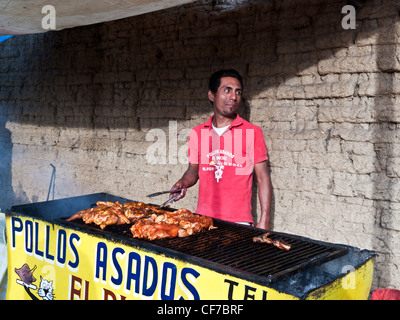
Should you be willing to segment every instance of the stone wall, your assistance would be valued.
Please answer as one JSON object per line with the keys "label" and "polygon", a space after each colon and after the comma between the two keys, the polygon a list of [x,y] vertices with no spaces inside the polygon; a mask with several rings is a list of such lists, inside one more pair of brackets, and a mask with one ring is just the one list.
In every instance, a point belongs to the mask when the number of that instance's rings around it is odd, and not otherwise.
{"label": "stone wall", "polygon": [[[399,96],[399,4],[393,0],[369,0],[362,8],[358,8],[356,29],[343,30],[341,10],[347,1],[297,0],[271,1],[200,1],[193,4],[117,21],[44,34],[17,36],[0,45],[0,186],[2,193],[0,208],[4,210],[15,204],[33,202],[98,192],[105,192],[147,202],[145,194],[170,188],[187,167],[186,144],[189,129],[207,119],[213,113],[206,96],[209,74],[221,68],[237,68],[245,78],[244,100],[241,115],[261,127],[267,143],[273,188],[273,229],[331,242],[343,243],[378,252],[373,287],[400,287],[398,268],[400,252],[400,159],[399,127],[400,119]],[[194,210],[198,199],[195,186],[178,205]],[[52,164],[56,168],[53,187],[49,189],[53,169]],[[259,209],[255,198],[253,204],[255,220]],[[165,198],[153,200],[160,204]]]}

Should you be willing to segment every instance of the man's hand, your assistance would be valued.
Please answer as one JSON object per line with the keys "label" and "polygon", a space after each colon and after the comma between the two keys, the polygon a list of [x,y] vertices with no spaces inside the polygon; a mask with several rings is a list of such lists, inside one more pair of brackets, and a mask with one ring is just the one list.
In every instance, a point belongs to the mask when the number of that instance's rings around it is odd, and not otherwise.
{"label": "man's hand", "polygon": [[[180,194],[174,201],[180,200],[181,199],[185,197],[187,190],[187,188],[182,185],[184,184],[180,181],[179,181],[171,188],[170,192],[171,191],[169,198],[170,199],[180,193]],[[172,192],[176,190],[180,190],[181,191],[174,192]]]}
{"label": "man's hand", "polygon": [[[176,201],[182,199],[186,194],[188,188],[194,185],[198,181],[198,177],[199,165],[197,164],[189,164],[188,168],[184,174],[181,179],[172,186],[171,191],[173,191],[181,189],[180,194],[174,201]],[[169,198],[170,199],[180,193],[178,192],[171,192]]]}
{"label": "man's hand", "polygon": [[265,219],[266,215],[262,215],[260,220],[256,227],[259,228],[267,230],[270,230],[270,224],[269,220]]}

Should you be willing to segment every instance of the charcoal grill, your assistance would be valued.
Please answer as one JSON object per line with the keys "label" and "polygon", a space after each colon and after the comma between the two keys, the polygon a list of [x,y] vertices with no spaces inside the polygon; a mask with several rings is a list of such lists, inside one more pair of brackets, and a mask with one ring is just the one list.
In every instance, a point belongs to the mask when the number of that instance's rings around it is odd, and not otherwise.
{"label": "charcoal grill", "polygon": [[[251,239],[266,232],[265,230],[214,219],[214,225],[218,228],[209,230],[184,238],[161,239],[152,241],[133,238],[130,231],[130,225],[120,225],[108,226],[103,230],[93,224],[86,224],[81,220],[66,221],[67,218],[80,210],[95,206],[96,201],[119,201],[123,203],[131,200],[103,193],[18,206],[14,206],[11,210],[13,214],[24,215],[43,219],[72,230],[76,230],[112,241],[116,241],[151,252],[199,266],[261,285],[290,292],[291,288],[281,288],[284,283],[288,284],[299,275],[317,273],[327,265],[332,270],[332,262],[337,261],[355,264],[359,267],[375,256],[373,252],[347,246],[318,241],[299,236],[277,232],[270,232],[270,238],[283,240],[291,245],[291,249],[287,251],[281,250],[270,244],[260,243],[254,243]],[[328,278],[338,278],[330,272],[326,272]],[[314,289],[323,285],[323,281],[315,284]],[[305,297],[305,293],[296,291],[296,295]],[[343,275],[341,270],[336,270],[337,275]],[[356,262],[352,261],[357,251]]]}
{"label": "charcoal grill", "polygon": [[142,246],[185,259],[207,267],[212,265],[215,269],[227,271],[236,276],[246,274],[246,277],[261,284],[269,284],[295,273],[300,272],[306,268],[328,261],[346,254],[348,250],[346,247],[324,243],[301,237],[275,232],[270,232],[270,239],[282,239],[291,245],[291,250],[285,251],[277,248],[270,244],[252,242],[253,237],[260,235],[267,231],[214,219],[214,224],[217,228],[183,238],[178,238],[154,240],[133,239],[130,230],[130,225],[120,225],[108,226],[103,230],[94,224],[87,225],[81,220],[75,220],[67,222],[70,226],[89,229],[93,232],[98,232],[107,234],[109,238],[118,238],[133,243],[140,242]]}

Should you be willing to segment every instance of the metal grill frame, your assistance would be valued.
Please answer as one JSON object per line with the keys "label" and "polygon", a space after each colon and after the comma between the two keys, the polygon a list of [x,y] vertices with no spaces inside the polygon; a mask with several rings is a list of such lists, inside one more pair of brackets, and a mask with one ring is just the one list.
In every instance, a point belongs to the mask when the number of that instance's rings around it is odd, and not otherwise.
{"label": "metal grill frame", "polygon": [[[95,205],[96,201],[119,201],[123,203],[131,200],[103,193],[89,195],[36,203],[12,207],[11,212],[44,219],[62,226],[105,238],[112,241],[118,241],[130,246],[142,248],[152,252],[188,262],[223,274],[227,274],[262,285],[269,285],[295,273],[301,272],[315,266],[344,255],[348,252],[347,246],[323,242],[289,234],[271,231],[269,236],[273,239],[280,238],[291,244],[292,248],[288,251],[281,250],[270,244],[260,243],[253,243],[252,238],[264,234],[266,230],[215,219],[214,223],[217,228],[183,238],[178,238],[155,240],[134,239],[129,230],[131,225],[108,226],[103,230],[94,224],[87,225],[82,220],[66,221],[65,219],[77,212]],[[281,260],[281,265],[271,264],[271,258],[277,258]],[[298,255],[308,252],[305,259]],[[176,209],[168,209],[169,212]]]}
{"label": "metal grill frame", "polygon": [[[220,220],[214,218],[214,224],[218,228],[183,238],[160,239],[156,240],[134,239],[129,231],[131,225],[109,226],[102,230],[94,224],[87,225],[81,220],[70,221],[60,220],[60,224],[70,228],[77,228],[83,231],[101,235],[113,241],[119,240],[126,244],[132,245],[208,268],[219,272],[225,273],[263,285],[267,285],[304,270],[331,260],[346,254],[349,250],[344,246],[321,242],[298,236],[270,231],[270,239],[283,239],[293,247],[288,251],[281,250],[270,244],[252,242],[253,237],[263,234],[266,230],[254,228]],[[234,228],[240,235],[240,239],[229,238],[226,234]],[[242,249],[247,249],[246,253]]]}

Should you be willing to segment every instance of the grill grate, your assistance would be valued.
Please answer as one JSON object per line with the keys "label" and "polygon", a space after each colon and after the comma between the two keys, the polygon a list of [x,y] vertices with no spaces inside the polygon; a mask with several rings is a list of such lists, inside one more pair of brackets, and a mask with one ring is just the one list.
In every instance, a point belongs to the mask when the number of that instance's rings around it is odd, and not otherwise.
{"label": "grill grate", "polygon": [[139,246],[160,253],[172,256],[208,268],[227,273],[259,283],[266,284],[283,278],[294,273],[301,272],[312,265],[317,265],[341,256],[347,253],[347,247],[316,241],[298,236],[272,232],[270,238],[275,239],[280,238],[289,243],[292,248],[288,251],[283,251],[269,244],[253,243],[252,238],[264,234],[264,230],[254,228],[214,219],[214,223],[217,228],[184,238],[176,238],[150,241],[133,239],[130,230],[130,225],[109,226],[102,230],[97,225],[86,225],[82,220],[76,220],[69,222],[65,221],[65,217],[69,217],[74,213],[95,205],[96,201],[119,201],[123,203],[130,200],[105,193],[98,193],[69,198],[15,206],[11,207],[11,212],[27,215],[44,219],[48,221],[56,221],[67,228],[76,228],[86,232],[90,232],[114,240],[119,240],[134,246]]}
{"label": "grill grate", "polygon": [[[282,239],[291,245],[291,249],[287,251],[281,250],[270,244],[252,242],[253,237],[258,236],[267,231],[263,230],[214,219],[214,225],[218,228],[183,238],[161,239],[152,241],[133,239],[129,229],[131,225],[116,225],[106,227],[102,232],[114,237],[122,237],[134,242],[139,241],[155,248],[162,253],[164,249],[173,252],[204,260],[202,264],[207,267],[212,263],[220,269],[243,273],[253,277],[264,277],[263,282],[272,282],[301,271],[310,266],[334,259],[347,253],[347,249],[338,245],[318,242],[310,239],[276,232],[270,232],[270,239]],[[86,225],[80,220],[75,220],[67,223],[78,225],[85,228],[100,230],[96,225]]]}

